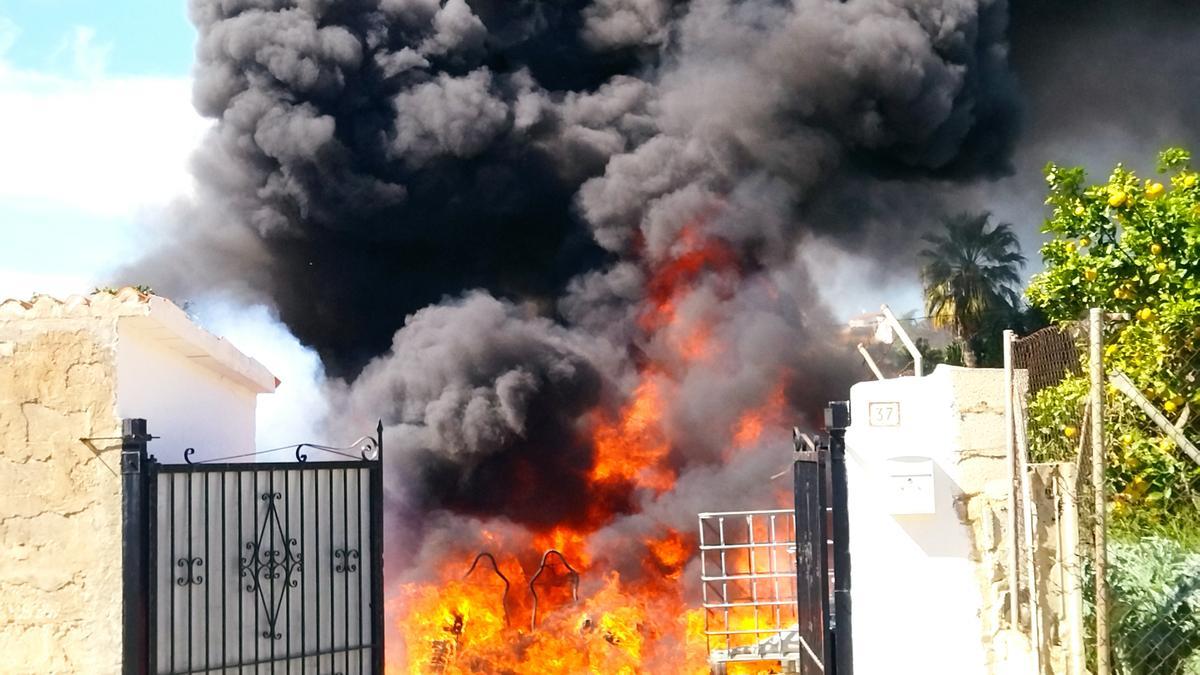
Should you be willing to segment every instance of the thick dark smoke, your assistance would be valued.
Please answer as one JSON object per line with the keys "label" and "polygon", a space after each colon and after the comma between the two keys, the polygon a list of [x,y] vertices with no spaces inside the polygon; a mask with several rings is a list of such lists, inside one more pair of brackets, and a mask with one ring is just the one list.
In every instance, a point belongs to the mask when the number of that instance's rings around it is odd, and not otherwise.
{"label": "thick dark smoke", "polygon": [[1200,98],[1190,94],[1200,86],[1200,3],[1172,0],[1014,0],[1011,59],[1026,101],[1026,127],[1012,159],[1016,170],[1011,178],[978,186],[962,200],[994,211],[998,217],[1017,226],[1030,252],[1039,244],[1045,187],[1040,170],[1050,161],[1085,165],[1094,178],[1103,179],[1118,161],[1144,171],[1153,171],[1156,152],[1169,145],[1200,148]]}
{"label": "thick dark smoke", "polygon": [[[743,412],[765,405],[781,382],[789,416],[801,423],[849,383],[832,324],[796,251],[817,238],[866,256],[903,261],[915,231],[934,222],[948,187],[1008,172],[1019,119],[1016,85],[1008,63],[1007,6],[1002,0],[573,0],[191,0],[198,30],[195,103],[217,122],[194,161],[199,191],[156,256],[136,266],[137,277],[172,295],[221,290],[268,300],[299,339],[318,351],[331,374],[343,379],[334,398],[339,420],[354,428],[383,415],[396,478],[393,512],[423,516],[403,521],[408,543],[442,541],[449,512],[536,528],[608,512],[642,514],[615,523],[597,545],[658,524],[681,528],[705,496],[747,500],[782,447],[754,449],[726,464],[732,431]],[[588,482],[595,417],[617,412],[649,365],[669,386],[662,423],[681,490],[654,498],[625,484]],[[715,245],[724,264],[693,271],[665,297],[661,270],[703,245]],[[714,354],[681,361],[681,347],[699,333],[718,348]],[[647,327],[646,309],[669,299],[671,324]],[[428,556],[407,546],[406,562]]]}
{"label": "thick dark smoke", "polygon": [[404,478],[406,507],[419,511],[443,508],[480,515],[503,513],[521,522],[545,525],[582,518],[587,501],[578,497],[590,493],[585,478],[590,450],[576,419],[602,402],[604,369],[611,372],[618,359],[605,343],[566,329],[524,308],[473,292],[461,300],[418,311],[396,336],[389,354],[372,362],[349,389],[343,391],[336,406],[358,420],[379,414],[390,423],[389,454],[398,458],[393,471]]}
{"label": "thick dark smoke", "polygon": [[192,0],[191,14],[199,30],[194,101],[201,112],[219,121],[194,162],[199,184],[198,206],[180,214],[181,225],[157,267],[136,272],[175,295],[223,286],[269,299],[298,338],[317,349],[332,373],[351,376],[386,347],[408,313],[475,287],[509,298],[554,299],[579,272],[609,265],[614,256],[628,256],[644,241],[650,256],[660,252],[686,211],[721,206],[713,231],[780,261],[806,231],[835,235],[853,249],[874,229],[897,231],[913,226],[884,199],[886,223],[863,196],[888,189],[872,176],[890,179],[959,178],[1003,172],[1014,135],[1015,101],[1004,46],[1006,10],[1003,2],[699,0],[579,0],[572,2],[429,0]]}

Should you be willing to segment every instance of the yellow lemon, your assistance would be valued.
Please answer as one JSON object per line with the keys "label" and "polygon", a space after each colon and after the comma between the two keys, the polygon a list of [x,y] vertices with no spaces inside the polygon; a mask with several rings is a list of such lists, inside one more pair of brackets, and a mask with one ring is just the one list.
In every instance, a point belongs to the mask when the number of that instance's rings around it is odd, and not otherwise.
{"label": "yellow lemon", "polygon": [[1155,265],[1156,272],[1162,273],[1166,271],[1168,267],[1166,263],[1160,262]]}
{"label": "yellow lemon", "polygon": [[1156,256],[1161,254],[1162,250],[1162,245],[1155,243],[1151,245],[1150,250],[1151,254]]}
{"label": "yellow lemon", "polygon": [[1090,245],[1090,240],[1086,237],[1079,239],[1078,244],[1080,248],[1086,247]]}
{"label": "yellow lemon", "polygon": [[1083,216],[1086,212],[1085,207],[1082,204],[1075,206],[1073,212],[1075,216]]}
{"label": "yellow lemon", "polygon": [[1196,184],[1197,180],[1197,176],[1194,174],[1190,174],[1185,176],[1183,180],[1183,185],[1186,187],[1192,187]]}
{"label": "yellow lemon", "polygon": [[1163,438],[1159,440],[1158,445],[1160,451],[1165,452],[1169,452],[1173,448],[1174,444],[1169,438]]}
{"label": "yellow lemon", "polygon": [[1152,201],[1160,197],[1164,190],[1163,183],[1155,182],[1150,184],[1146,187],[1145,194],[1148,199]]}
{"label": "yellow lemon", "polygon": [[1164,410],[1169,413],[1176,411],[1178,407],[1173,400],[1169,400],[1165,402],[1164,401],[1163,406]]}
{"label": "yellow lemon", "polygon": [[1110,206],[1114,207],[1118,207],[1126,202],[1127,196],[1125,192],[1121,190],[1115,190],[1110,195],[1107,201]]}
{"label": "yellow lemon", "polygon": [[1069,438],[1073,438],[1077,435],[1078,431],[1076,427],[1071,425],[1066,425],[1068,426],[1063,427],[1062,431],[1065,437]]}
{"label": "yellow lemon", "polygon": [[1137,318],[1142,321],[1150,321],[1154,315],[1153,311],[1149,308],[1141,308],[1137,313]]}
{"label": "yellow lemon", "polygon": [[1097,278],[1097,274],[1096,270],[1092,269],[1086,269],[1083,273],[1084,278],[1089,282],[1093,281]]}

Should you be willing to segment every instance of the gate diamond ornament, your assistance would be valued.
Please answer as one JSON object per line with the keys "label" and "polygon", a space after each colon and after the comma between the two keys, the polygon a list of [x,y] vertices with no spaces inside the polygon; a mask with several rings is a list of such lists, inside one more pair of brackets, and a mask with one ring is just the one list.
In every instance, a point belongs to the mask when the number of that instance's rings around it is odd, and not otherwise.
{"label": "gate diamond ornament", "polygon": [[[298,580],[292,576],[301,569],[301,555],[293,552],[292,547],[297,544],[297,540],[285,536],[276,505],[281,496],[279,492],[269,492],[261,495],[261,500],[267,504],[267,509],[260,527],[257,540],[244,544],[250,555],[240,558],[240,576],[249,580],[245,587],[246,591],[258,595],[267,619],[267,629],[262,632],[262,638],[277,640],[282,638],[282,633],[275,631],[285,593],[298,585]],[[282,551],[273,547],[276,537],[283,546]],[[276,593],[276,580],[280,580]],[[264,549],[264,544],[272,547]]]}

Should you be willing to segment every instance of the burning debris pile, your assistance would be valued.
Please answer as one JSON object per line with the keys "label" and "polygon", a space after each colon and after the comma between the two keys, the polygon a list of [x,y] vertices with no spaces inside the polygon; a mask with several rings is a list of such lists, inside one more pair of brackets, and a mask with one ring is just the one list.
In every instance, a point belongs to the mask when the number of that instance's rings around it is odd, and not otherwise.
{"label": "burning debris pile", "polygon": [[1016,106],[1004,41],[1007,8],[1003,1],[831,0],[520,0],[192,0],[192,16],[199,29],[195,94],[197,108],[218,121],[195,159],[197,203],[180,207],[175,235],[135,273],[170,294],[219,289],[270,302],[298,338],[318,350],[331,376],[335,423],[355,428],[383,413],[388,443],[389,662],[398,673],[643,673],[705,670],[693,564],[695,513],[711,508],[771,507],[781,497],[766,479],[787,463],[787,429],[818,410],[850,371],[825,336],[832,319],[818,300],[799,250],[815,240],[867,255],[884,250],[902,255],[908,229],[927,223],[947,182],[1003,172],[1012,141]]}
{"label": "burning debris pile", "polygon": [[[687,594],[699,581],[693,567],[695,513],[712,499],[733,506],[786,502],[789,486],[767,478],[788,462],[787,424],[793,417],[787,394],[797,383],[787,368],[765,368],[760,376],[772,378],[750,403],[725,411],[717,398],[709,415],[728,415],[717,440],[697,437],[693,457],[682,453],[673,438],[688,427],[671,419],[673,401],[686,394],[686,375],[723,367],[719,356],[732,346],[707,321],[685,322],[683,300],[700,274],[722,274],[713,243],[668,260],[651,284],[662,292],[635,320],[659,339],[630,373],[630,394],[609,405],[605,383],[592,398],[553,396],[542,409],[519,406],[528,399],[504,392],[508,372],[535,372],[544,389],[574,390],[549,374],[558,372],[589,383],[595,376],[579,363],[602,364],[611,356],[571,332],[518,351],[542,356],[550,366],[532,360],[504,365],[505,373],[488,375],[484,383],[439,386],[437,402],[414,397],[413,381],[430,382],[428,372],[411,381],[406,373],[411,364],[454,364],[459,374],[467,357],[435,319],[446,307],[420,311],[398,335],[419,339],[420,348],[398,342],[389,358],[370,364],[346,395],[350,410],[379,399],[385,385],[395,398],[426,412],[450,399],[453,423],[427,424],[397,434],[412,441],[395,466],[410,477],[405,508],[423,517],[394,520],[397,539],[422,543],[402,568],[417,579],[400,585],[391,602],[407,657],[399,664],[409,672],[485,673],[578,672],[632,673],[665,672],[685,662],[688,673],[707,669],[702,615]],[[458,310],[487,314],[494,323],[454,334],[493,359],[533,324],[552,335],[560,329],[489,298],[472,296]],[[493,400],[492,413],[510,404],[510,416],[489,426],[463,428],[478,400]],[[437,449],[480,452],[476,457],[436,456]],[[464,578],[462,570],[481,547],[489,555],[476,558]],[[573,411],[570,401],[587,400],[587,407]],[[470,391],[462,404],[451,391]],[[781,333],[777,349],[790,345]],[[578,363],[569,354],[589,355]]]}

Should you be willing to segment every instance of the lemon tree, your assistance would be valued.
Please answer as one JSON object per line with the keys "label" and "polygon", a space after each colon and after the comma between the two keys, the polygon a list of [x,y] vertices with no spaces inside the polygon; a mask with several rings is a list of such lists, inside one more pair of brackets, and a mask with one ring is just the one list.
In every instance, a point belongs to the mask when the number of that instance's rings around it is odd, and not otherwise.
{"label": "lemon tree", "polygon": [[[1027,298],[1052,321],[1079,320],[1091,306],[1128,316],[1106,335],[1105,366],[1125,373],[1161,411],[1185,428],[1200,417],[1200,199],[1200,179],[1185,150],[1173,148],[1160,153],[1156,176],[1143,177],[1119,164],[1105,182],[1089,183],[1083,169],[1050,164],[1045,170],[1051,214],[1042,229],[1051,236],[1041,249],[1046,269],[1032,278]],[[1141,416],[1132,413],[1122,398],[1110,392],[1114,419],[1105,421],[1110,434],[1109,478],[1116,495],[1115,509],[1140,504],[1169,510],[1181,506],[1197,506],[1200,470]],[[1062,396],[1050,391],[1030,406],[1031,420],[1063,447],[1074,445],[1060,439],[1077,431],[1061,422],[1068,417],[1061,408],[1079,404],[1080,383],[1070,378],[1059,386]]]}

